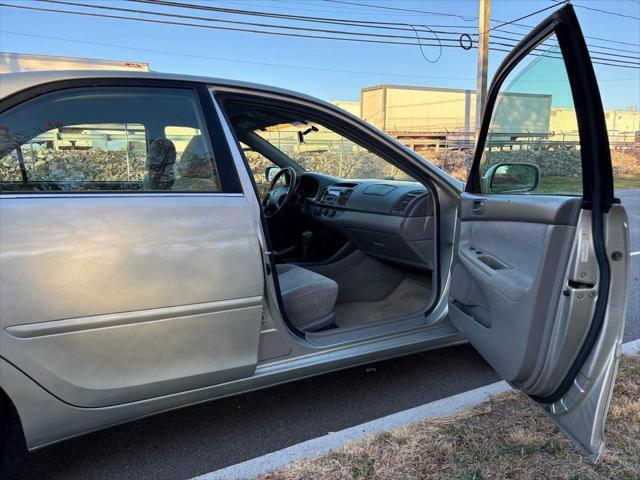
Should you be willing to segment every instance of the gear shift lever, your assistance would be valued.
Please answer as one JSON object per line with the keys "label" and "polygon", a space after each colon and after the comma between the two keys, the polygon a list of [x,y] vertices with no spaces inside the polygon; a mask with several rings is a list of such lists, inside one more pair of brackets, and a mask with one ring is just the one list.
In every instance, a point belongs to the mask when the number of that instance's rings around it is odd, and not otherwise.
{"label": "gear shift lever", "polygon": [[311,231],[304,231],[302,234],[302,257],[303,261],[306,261],[308,257],[309,249],[310,244],[315,234]]}

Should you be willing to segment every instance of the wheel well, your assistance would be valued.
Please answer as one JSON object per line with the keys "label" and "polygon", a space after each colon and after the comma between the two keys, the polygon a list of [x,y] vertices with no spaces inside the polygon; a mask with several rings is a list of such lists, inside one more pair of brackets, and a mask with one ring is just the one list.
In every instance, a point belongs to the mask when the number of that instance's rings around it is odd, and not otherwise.
{"label": "wheel well", "polygon": [[17,413],[12,401],[11,400],[4,390],[0,387],[0,410],[3,414],[12,411]]}
{"label": "wheel well", "polygon": [[21,421],[18,412],[10,398],[0,386],[0,418],[4,417],[2,422],[3,424],[6,418],[6,426],[11,437],[18,435],[21,440],[23,445],[26,445],[24,438]]}

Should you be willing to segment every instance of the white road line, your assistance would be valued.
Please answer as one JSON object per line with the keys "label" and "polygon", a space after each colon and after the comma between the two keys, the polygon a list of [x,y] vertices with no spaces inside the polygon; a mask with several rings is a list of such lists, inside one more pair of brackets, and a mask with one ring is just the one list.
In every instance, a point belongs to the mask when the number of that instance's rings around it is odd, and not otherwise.
{"label": "white road line", "polygon": [[636,354],[640,353],[640,339],[635,340],[627,342],[628,343],[623,344],[622,349],[623,354],[628,355]]}
{"label": "white road line", "polygon": [[[259,475],[285,466],[300,459],[318,456],[342,447],[345,443],[360,439],[378,432],[396,429],[417,421],[430,418],[448,416],[471,408],[493,396],[511,390],[510,386],[503,381],[481,387],[400,412],[304,442],[212,472],[194,478],[191,480],[225,480],[252,479]],[[623,354],[633,354],[640,353],[640,339],[623,344]]]}
{"label": "white road line", "polygon": [[631,256],[635,256],[640,255],[640,251],[633,251],[635,252],[631,252],[630,255]]}

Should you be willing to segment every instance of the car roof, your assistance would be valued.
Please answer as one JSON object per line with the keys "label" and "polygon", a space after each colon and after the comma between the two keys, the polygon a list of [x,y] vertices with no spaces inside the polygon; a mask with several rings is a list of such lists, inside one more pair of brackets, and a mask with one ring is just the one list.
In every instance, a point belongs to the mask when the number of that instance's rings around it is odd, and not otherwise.
{"label": "car roof", "polygon": [[117,79],[147,79],[196,82],[214,86],[220,86],[282,94],[323,104],[334,109],[339,109],[335,105],[305,94],[281,88],[255,83],[201,76],[154,72],[95,70],[60,70],[56,71],[33,71],[0,74],[0,100],[26,89],[53,82],[80,79],[100,79],[104,78]]}

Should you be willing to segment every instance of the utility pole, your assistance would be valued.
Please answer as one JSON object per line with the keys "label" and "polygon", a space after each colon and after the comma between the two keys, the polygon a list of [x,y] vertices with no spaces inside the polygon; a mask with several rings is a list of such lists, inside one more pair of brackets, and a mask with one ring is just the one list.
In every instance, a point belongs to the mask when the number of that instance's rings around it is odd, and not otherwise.
{"label": "utility pole", "polygon": [[489,48],[490,12],[490,4],[491,0],[479,0],[479,22],[478,26],[479,30],[478,45],[477,83],[476,102],[476,139],[478,135],[481,123],[483,110],[486,103],[487,93],[488,58]]}

